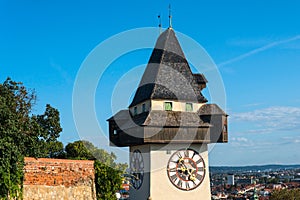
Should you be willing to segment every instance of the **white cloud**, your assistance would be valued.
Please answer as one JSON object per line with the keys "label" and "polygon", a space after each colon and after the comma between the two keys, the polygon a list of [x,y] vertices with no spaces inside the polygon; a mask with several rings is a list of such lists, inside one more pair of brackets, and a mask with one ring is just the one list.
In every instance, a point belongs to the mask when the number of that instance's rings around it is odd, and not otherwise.
{"label": "white cloud", "polygon": [[282,137],[281,140],[282,142],[290,144],[292,143],[296,143],[296,144],[300,143],[300,136],[296,136],[290,137],[292,136],[288,136],[286,137]]}
{"label": "white cloud", "polygon": [[250,103],[252,104],[246,104],[242,106],[244,107],[255,107],[261,105],[263,103]]}
{"label": "white cloud", "polygon": [[251,47],[250,48],[261,46],[263,46],[272,42],[276,38],[235,38],[227,40],[227,44],[231,46],[243,47],[247,48]]}
{"label": "white cloud", "polygon": [[223,62],[218,64],[217,66],[224,66],[241,60],[248,57],[263,51],[265,51],[272,48],[280,45],[289,43],[295,41],[299,40],[300,39],[300,35],[298,35],[287,39],[276,41],[263,46],[259,48],[253,50],[241,55]]}
{"label": "white cloud", "polygon": [[255,129],[250,129],[242,132],[240,132],[244,134],[244,133],[248,134],[247,133],[253,134],[254,132],[254,134],[258,133],[263,134],[270,133],[274,131],[274,128],[259,128]]}
{"label": "white cloud", "polygon": [[235,113],[231,114],[231,117],[232,121],[247,122],[251,122],[255,123],[256,127],[261,127],[257,129],[248,130],[245,132],[252,133],[250,132],[256,133],[260,132],[267,133],[279,130],[291,131],[292,130],[300,130],[300,108],[296,107],[286,107],[278,106],[276,107],[272,107],[261,109],[256,110],[248,112],[240,113]]}
{"label": "white cloud", "polygon": [[244,137],[234,137],[230,140],[234,141],[241,142],[248,142],[248,139]]}
{"label": "white cloud", "polygon": [[244,137],[232,137],[231,139],[230,137],[229,143],[234,146],[237,147],[250,147],[254,145],[253,141],[250,140]]}

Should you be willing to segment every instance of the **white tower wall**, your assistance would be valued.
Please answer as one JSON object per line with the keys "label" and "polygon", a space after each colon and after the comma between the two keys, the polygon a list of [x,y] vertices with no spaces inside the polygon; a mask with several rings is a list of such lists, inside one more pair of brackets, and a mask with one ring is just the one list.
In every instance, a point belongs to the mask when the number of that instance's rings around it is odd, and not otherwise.
{"label": "white tower wall", "polygon": [[[147,169],[149,169],[151,174],[145,173],[143,183],[139,191],[131,187],[130,190],[130,199],[135,200],[147,200],[150,196],[152,200],[172,200],[182,198],[192,200],[211,200],[211,195],[209,173],[208,153],[207,148],[207,144],[194,144],[190,146],[183,144],[170,144],[166,145],[162,144],[153,144],[149,145],[134,146],[129,149],[132,153],[135,149],[139,149],[143,154],[144,161],[145,165],[145,171],[146,172],[149,172]],[[196,188],[194,190],[186,191],[181,190],[175,187],[170,181],[167,174],[167,165],[169,160],[173,153],[179,149],[183,149],[186,148],[190,148],[198,152],[202,157],[205,163],[206,168],[205,171],[205,176],[203,182]]]}

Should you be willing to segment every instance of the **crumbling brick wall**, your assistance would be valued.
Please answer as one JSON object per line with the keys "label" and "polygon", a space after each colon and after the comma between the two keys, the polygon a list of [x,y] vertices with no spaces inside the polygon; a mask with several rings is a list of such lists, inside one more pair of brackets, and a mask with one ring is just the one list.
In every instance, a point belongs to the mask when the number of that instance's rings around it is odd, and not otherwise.
{"label": "crumbling brick wall", "polygon": [[23,196],[24,200],[50,200],[54,199],[65,200],[91,200],[96,199],[94,182],[95,178],[94,165],[94,161],[80,160],[53,159],[43,158],[38,159],[26,157],[24,161],[25,161],[24,175],[23,192]]}

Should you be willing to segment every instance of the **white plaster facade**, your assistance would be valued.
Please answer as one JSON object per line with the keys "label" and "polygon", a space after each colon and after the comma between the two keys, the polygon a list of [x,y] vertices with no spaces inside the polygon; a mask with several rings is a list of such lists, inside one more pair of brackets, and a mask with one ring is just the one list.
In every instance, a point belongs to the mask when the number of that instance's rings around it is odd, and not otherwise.
{"label": "white plaster facade", "polygon": [[[131,187],[130,190],[130,198],[133,200],[148,200],[150,196],[152,200],[174,200],[178,199],[201,200],[211,200],[210,182],[209,178],[208,157],[207,144],[193,144],[189,146],[185,144],[149,144],[145,145],[135,146],[130,147],[130,153],[137,149],[141,151],[143,156],[144,164],[144,176],[143,183],[140,188],[137,190]],[[167,172],[167,165],[169,160],[173,153],[179,149],[183,149],[186,148],[191,148],[197,151],[202,157],[204,161],[206,166],[204,179],[200,186],[199,186],[193,190],[188,191],[184,191],[177,188],[171,183],[168,177]]]}
{"label": "white plaster facade", "polygon": [[[186,104],[188,103],[192,104],[192,106],[193,110],[189,112],[197,112],[202,105],[204,105],[204,103],[186,102],[175,101],[169,100],[147,100],[135,106],[129,108],[132,115],[140,114],[143,112],[147,112],[151,110],[165,110],[164,105],[165,102],[171,102],[172,104],[172,111],[175,111],[186,112]],[[143,109],[144,106],[144,111]],[[136,112],[135,110],[136,108]]]}

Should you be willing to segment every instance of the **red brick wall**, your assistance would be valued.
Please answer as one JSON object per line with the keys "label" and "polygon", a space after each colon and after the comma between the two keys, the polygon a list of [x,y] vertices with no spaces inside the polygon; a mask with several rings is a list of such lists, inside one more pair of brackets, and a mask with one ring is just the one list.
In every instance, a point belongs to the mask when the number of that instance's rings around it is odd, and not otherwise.
{"label": "red brick wall", "polygon": [[78,160],[55,159],[41,158],[38,159],[27,157],[25,159],[23,190],[23,195],[25,200],[28,199],[32,200],[33,199],[51,199],[55,198],[66,199],[95,199],[95,191],[94,182],[95,178],[94,167],[94,161]]}
{"label": "red brick wall", "polygon": [[25,157],[24,181],[23,185],[42,185],[53,186],[62,185],[67,187],[77,185],[81,185],[88,181],[94,180],[94,161],[80,160],[53,159],[43,158],[36,159],[34,158]]}

